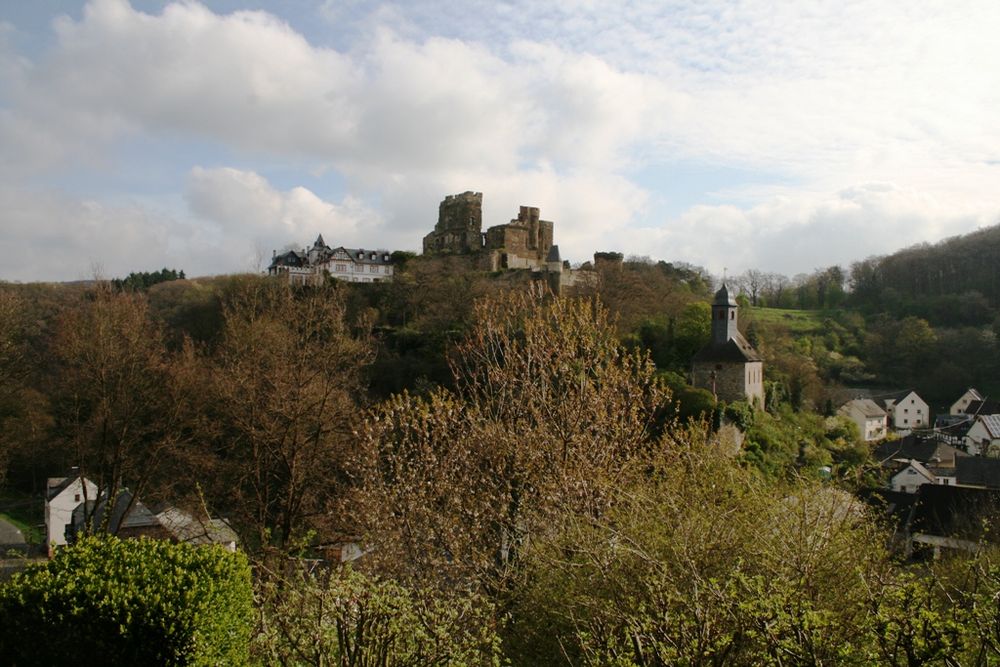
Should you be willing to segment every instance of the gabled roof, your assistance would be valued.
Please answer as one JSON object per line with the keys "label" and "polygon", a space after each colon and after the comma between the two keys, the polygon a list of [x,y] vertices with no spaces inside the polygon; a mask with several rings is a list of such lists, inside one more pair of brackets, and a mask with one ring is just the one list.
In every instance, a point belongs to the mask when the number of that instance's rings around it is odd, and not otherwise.
{"label": "gabled roof", "polygon": [[[129,507],[133,495],[128,489],[123,489],[118,495],[113,506],[108,524],[109,528],[112,532],[127,528],[139,528],[160,526],[159,521],[156,517],[141,501],[137,500]],[[94,509],[95,500],[89,500],[85,506],[82,502],[73,512],[73,525],[82,525],[85,519],[85,512]],[[102,496],[93,513],[93,519],[95,526],[103,523],[107,505],[106,498]]]}
{"label": "gabled roof", "polygon": [[873,456],[884,465],[895,459],[911,459],[926,464],[936,464],[941,461],[955,459],[968,456],[965,453],[949,445],[927,438],[921,438],[912,434],[897,440],[883,442],[873,449]]}
{"label": "gabled roof", "polygon": [[883,406],[888,406],[890,403],[897,404],[912,393],[917,393],[911,389],[882,394],[872,396],[871,399]]}
{"label": "gabled roof", "polygon": [[327,261],[346,261],[345,259],[335,257],[339,253],[347,254],[352,262],[360,264],[388,265],[392,264],[391,254],[390,251],[384,249],[374,250],[367,250],[359,248],[347,248],[342,246],[333,249],[328,257],[333,258]]}
{"label": "gabled roof", "polygon": [[704,347],[694,356],[693,361],[698,362],[734,362],[741,363],[762,361],[761,357],[753,347],[742,335],[737,332],[723,344],[710,343]]}
{"label": "gabled roof", "polygon": [[929,471],[926,467],[919,462],[911,459],[907,462],[907,466],[902,469],[897,475],[910,468],[914,470],[932,484],[936,482],[936,478],[934,474]]}
{"label": "gabled roof", "polygon": [[876,418],[885,417],[887,413],[876,403],[873,400],[865,398],[856,398],[846,403],[842,408],[849,408],[853,406],[857,409],[867,418]]}
{"label": "gabled roof", "polygon": [[74,475],[63,478],[48,478],[47,483],[46,500],[51,501],[62,493],[75,482],[80,479],[79,475]]}
{"label": "gabled roof", "polygon": [[220,519],[198,519],[175,507],[168,507],[156,515],[161,525],[179,542],[184,542],[196,545],[238,543],[238,536],[225,521]]}
{"label": "gabled roof", "polygon": [[976,419],[976,423],[982,423],[991,438],[1000,438],[1000,414],[980,414]]}
{"label": "gabled roof", "polygon": [[983,398],[985,399],[971,401],[969,405],[966,409],[966,414],[978,415],[983,414],[996,414],[1000,413],[1000,401]]}

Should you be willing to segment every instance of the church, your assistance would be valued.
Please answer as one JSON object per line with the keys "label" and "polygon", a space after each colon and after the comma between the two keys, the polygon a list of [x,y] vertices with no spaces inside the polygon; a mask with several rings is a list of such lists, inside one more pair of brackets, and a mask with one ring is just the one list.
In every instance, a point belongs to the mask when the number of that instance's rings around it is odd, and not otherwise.
{"label": "church", "polygon": [[729,402],[745,401],[757,409],[764,409],[763,362],[759,354],[738,330],[738,305],[724,282],[715,295],[711,308],[712,318],[710,342],[694,356],[692,364],[692,385],[711,391],[717,400]]}

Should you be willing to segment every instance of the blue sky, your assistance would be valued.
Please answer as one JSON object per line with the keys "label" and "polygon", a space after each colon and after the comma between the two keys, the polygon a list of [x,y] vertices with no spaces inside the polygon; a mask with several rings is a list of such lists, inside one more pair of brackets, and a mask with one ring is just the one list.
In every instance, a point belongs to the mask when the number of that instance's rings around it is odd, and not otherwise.
{"label": "blue sky", "polygon": [[522,204],[536,206],[552,221],[563,256],[580,263],[598,249],[699,264],[717,273],[755,268],[793,275],[1000,223],[1000,66],[1000,2],[869,2],[561,1],[370,2],[325,0],[170,2],[158,0],[0,2],[0,245],[7,250],[0,280],[68,280],[171,266],[199,275],[259,269],[274,249],[309,244],[319,232],[332,244],[416,250],[435,221],[438,201],[451,192],[483,191],[485,225],[507,222]]}

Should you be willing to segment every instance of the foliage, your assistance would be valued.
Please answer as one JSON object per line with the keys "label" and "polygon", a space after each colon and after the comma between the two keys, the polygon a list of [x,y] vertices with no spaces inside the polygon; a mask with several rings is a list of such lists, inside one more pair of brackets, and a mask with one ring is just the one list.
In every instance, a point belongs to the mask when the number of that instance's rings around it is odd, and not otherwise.
{"label": "foliage", "polygon": [[602,517],[567,516],[555,529],[531,542],[513,598],[513,623],[506,635],[506,647],[517,664],[841,664],[846,661],[863,662],[873,636],[867,634],[866,581],[893,568],[875,530],[849,495],[811,483],[788,486],[768,483],[724,457],[697,431],[686,431],[667,441],[663,453],[618,489],[611,511]]}
{"label": "foliage", "polygon": [[124,279],[113,279],[111,282],[112,287],[119,291],[143,291],[147,290],[154,285],[165,282],[185,279],[185,274],[183,270],[179,271],[172,269],[163,268],[162,270],[151,272],[132,272]]}
{"label": "foliage", "polygon": [[403,393],[374,410],[364,429],[356,477],[364,483],[358,508],[359,518],[377,545],[373,558],[386,558],[410,570],[442,576],[448,570],[489,580],[502,578],[524,539],[551,514],[563,511],[601,512],[605,482],[613,479],[647,446],[655,432],[666,395],[648,358],[622,350],[605,310],[585,300],[555,299],[543,303],[525,293],[510,293],[477,303],[475,323],[452,357],[456,391],[438,390],[423,398]]}
{"label": "foliage", "polygon": [[809,412],[795,412],[785,405],[777,414],[760,412],[754,414],[754,421],[747,430],[743,457],[768,476],[780,476],[799,469],[808,474],[812,474],[821,466],[832,465],[841,470],[855,469],[867,460],[868,453],[855,425],[844,417],[825,417]]}
{"label": "foliage", "polygon": [[59,552],[53,560],[17,575],[0,589],[0,651],[8,665],[75,663],[79,660],[112,664],[206,665],[247,663],[251,627],[252,593],[249,567],[245,558],[216,547],[201,547],[150,540],[120,540],[110,537],[85,539]]}
{"label": "foliage", "polygon": [[[185,388],[174,375],[163,341],[162,330],[148,317],[148,306],[144,295],[114,292],[107,284],[99,284],[82,308],[66,312],[60,320],[53,345],[60,371],[52,391],[56,431],[63,439],[69,465],[79,466],[80,474],[94,482],[105,498],[117,498],[127,484],[135,497],[144,493],[160,464],[182,437],[181,410]],[[102,525],[92,526],[93,514],[91,509],[86,518],[88,530],[115,530],[108,523],[111,513],[106,511]]]}
{"label": "foliage", "polygon": [[200,426],[204,439],[214,444],[214,459],[208,463],[214,472],[213,494],[234,518],[254,547],[288,548],[311,529],[326,528],[321,522],[331,516],[346,484],[345,464],[353,429],[360,423],[361,371],[372,355],[366,338],[355,338],[344,318],[343,303],[337,285],[295,288],[281,281],[248,277],[225,296],[223,337],[209,365],[208,400]]}
{"label": "foliage", "polygon": [[425,588],[409,587],[363,574],[349,568],[311,571],[304,566],[290,565],[288,574],[280,576],[270,572],[263,572],[258,583],[259,627],[253,646],[255,656],[265,664],[302,665],[340,665],[347,667],[406,665],[500,665],[500,647],[493,623],[493,609],[488,601],[475,593],[456,591],[446,593]]}

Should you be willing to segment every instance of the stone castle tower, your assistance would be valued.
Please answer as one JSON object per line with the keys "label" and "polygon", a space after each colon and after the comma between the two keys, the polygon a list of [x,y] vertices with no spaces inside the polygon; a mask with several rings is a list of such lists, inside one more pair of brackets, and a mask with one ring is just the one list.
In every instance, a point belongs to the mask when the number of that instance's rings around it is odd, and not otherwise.
{"label": "stone castle tower", "polygon": [[692,363],[692,385],[709,390],[720,400],[728,402],[745,401],[760,409],[764,408],[763,359],[738,330],[738,306],[724,282],[716,294],[711,308],[712,316],[711,338],[709,343],[696,354]]}
{"label": "stone castle tower", "polygon": [[443,253],[466,254],[480,251],[483,247],[482,220],[482,192],[467,191],[460,194],[446,196],[439,206],[438,220],[433,231],[423,238],[423,254],[439,254]]}

